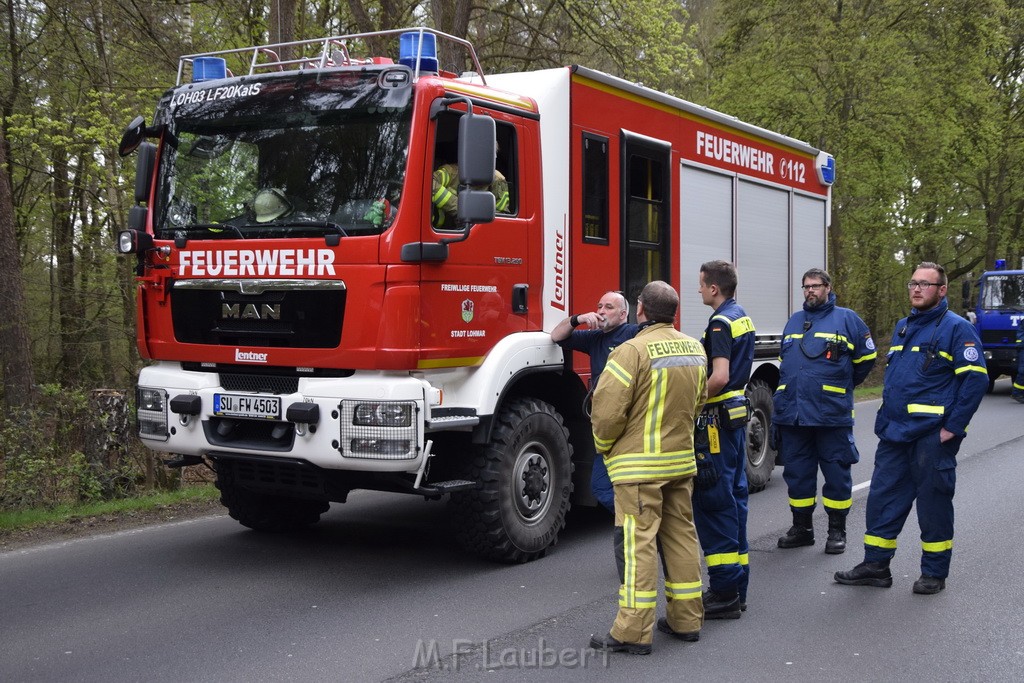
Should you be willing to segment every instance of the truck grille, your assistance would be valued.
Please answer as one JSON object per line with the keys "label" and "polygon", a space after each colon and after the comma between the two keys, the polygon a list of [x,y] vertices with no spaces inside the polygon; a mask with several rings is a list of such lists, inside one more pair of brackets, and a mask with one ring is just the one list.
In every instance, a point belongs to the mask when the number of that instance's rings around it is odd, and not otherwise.
{"label": "truck grille", "polygon": [[347,290],[340,281],[274,280],[270,281],[221,280],[180,280],[175,282],[171,294],[171,306],[175,337],[179,342],[210,345],[303,348],[336,348],[340,342]]}

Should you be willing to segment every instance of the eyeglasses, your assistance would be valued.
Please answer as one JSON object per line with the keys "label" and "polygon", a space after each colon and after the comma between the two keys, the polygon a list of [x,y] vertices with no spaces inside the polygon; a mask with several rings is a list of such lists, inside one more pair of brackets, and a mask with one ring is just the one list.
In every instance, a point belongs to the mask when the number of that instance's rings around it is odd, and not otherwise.
{"label": "eyeglasses", "polygon": [[908,290],[920,289],[924,290],[930,287],[936,287],[941,286],[941,283],[937,283],[922,281],[914,281],[912,280],[907,283]]}
{"label": "eyeglasses", "polygon": [[808,285],[802,285],[802,291],[819,290],[827,286],[824,284],[812,284]]}

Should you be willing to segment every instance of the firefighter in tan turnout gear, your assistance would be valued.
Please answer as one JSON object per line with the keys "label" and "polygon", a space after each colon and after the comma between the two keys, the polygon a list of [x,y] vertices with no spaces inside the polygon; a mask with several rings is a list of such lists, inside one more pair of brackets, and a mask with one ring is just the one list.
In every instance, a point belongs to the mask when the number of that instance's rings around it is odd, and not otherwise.
{"label": "firefighter in tan turnout gear", "polygon": [[693,444],[694,419],[707,397],[707,359],[701,343],[675,330],[672,325],[679,301],[677,292],[665,282],[655,280],[644,288],[637,303],[637,319],[641,327],[635,338],[621,344],[611,354],[594,395],[592,419],[596,449],[605,459],[614,490],[616,526],[623,526],[625,572],[619,594],[619,612],[608,635],[591,637],[591,648],[647,655],[651,651],[657,594],[659,544],[664,563],[667,617],[657,621],[658,629],[685,641],[697,641],[703,621],[701,594],[700,550],[694,525],[691,499],[696,465]]}

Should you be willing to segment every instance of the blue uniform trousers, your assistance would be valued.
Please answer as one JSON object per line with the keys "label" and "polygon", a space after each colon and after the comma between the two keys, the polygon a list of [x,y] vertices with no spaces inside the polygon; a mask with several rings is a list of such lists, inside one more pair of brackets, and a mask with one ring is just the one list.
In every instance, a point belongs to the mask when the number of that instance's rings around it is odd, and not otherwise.
{"label": "blue uniform trousers", "polygon": [[[1016,401],[1024,403],[1024,342],[1020,341],[1024,338],[1024,334],[1018,331],[1017,367],[1015,376],[1013,382],[1011,395]],[[1024,320],[1020,324],[1024,328]]]}
{"label": "blue uniform trousers", "polygon": [[795,512],[810,513],[815,509],[817,490],[817,474],[819,467],[824,477],[824,484],[822,488],[822,503],[828,512],[846,515],[852,503],[852,483],[851,464],[860,460],[852,435],[852,426],[826,427],[821,426],[807,427],[779,425],[780,445],[785,465],[783,476],[787,484],[791,509]]}
{"label": "blue uniform trousers", "polygon": [[735,430],[719,429],[720,453],[711,455],[719,474],[718,482],[709,490],[694,490],[694,520],[708,569],[710,589],[719,593],[737,589],[741,600],[745,602],[749,577],[749,549],[746,531],[748,511],[748,489],[745,469],[746,453],[745,428]]}
{"label": "blue uniform trousers", "polygon": [[865,562],[887,561],[895,555],[898,536],[916,499],[922,546],[921,574],[942,578],[948,577],[953,541],[954,519],[953,499],[956,477],[956,456],[963,438],[956,437],[942,444],[937,430],[908,443],[880,440],[876,454],[866,514]]}

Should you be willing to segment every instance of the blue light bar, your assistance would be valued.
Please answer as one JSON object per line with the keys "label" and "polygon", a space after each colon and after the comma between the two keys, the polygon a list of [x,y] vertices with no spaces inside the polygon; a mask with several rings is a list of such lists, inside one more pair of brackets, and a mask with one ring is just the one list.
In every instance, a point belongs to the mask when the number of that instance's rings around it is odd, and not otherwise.
{"label": "blue light bar", "polygon": [[226,60],[218,57],[198,57],[193,60],[192,77],[192,82],[202,82],[212,80],[222,79],[226,77]]}
{"label": "blue light bar", "polygon": [[438,69],[438,64],[436,46],[436,39],[433,34],[422,32],[408,32],[400,35],[399,62],[415,71],[417,67],[417,54],[419,58],[419,71],[436,73]]}
{"label": "blue light bar", "polygon": [[994,270],[1002,270],[1006,268],[1006,259],[995,259],[995,265]]}

